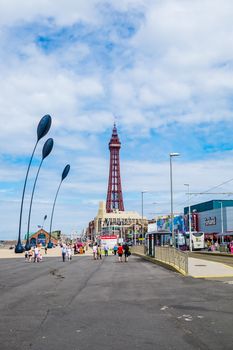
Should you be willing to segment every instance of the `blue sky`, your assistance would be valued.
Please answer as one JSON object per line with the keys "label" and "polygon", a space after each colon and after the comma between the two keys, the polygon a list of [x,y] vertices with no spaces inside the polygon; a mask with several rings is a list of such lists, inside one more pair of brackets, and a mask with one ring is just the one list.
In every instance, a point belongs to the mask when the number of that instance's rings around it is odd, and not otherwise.
{"label": "blue sky", "polygon": [[[84,2],[72,0],[33,0],[33,6],[26,0],[1,0],[0,5],[0,118],[1,123],[0,154],[0,239],[17,238],[20,203],[27,164],[36,139],[36,128],[41,116],[50,114],[53,120],[50,132],[39,144],[30,174],[26,194],[23,219],[23,232],[26,228],[31,190],[44,143],[48,137],[54,137],[54,150],[43,163],[34,198],[31,221],[31,231],[35,231],[46,213],[50,217],[53,201],[63,168],[69,162],[71,166],[71,172],[63,184],[57,202],[54,219],[54,229],[60,229],[67,234],[84,229],[97,212],[98,202],[106,199],[109,154],[108,145],[115,119],[121,142],[121,170],[125,209],[141,212],[141,191],[150,191],[144,195],[144,213],[149,218],[158,213],[170,213],[169,152],[179,152],[181,156],[173,160],[174,206],[176,212],[181,212],[187,203],[185,183],[189,183],[191,192],[201,192],[233,178],[232,102],[233,88],[233,5],[231,0],[198,0],[194,2],[179,0],[130,0],[112,1],[88,0]],[[191,196],[191,204],[215,198],[229,199],[233,196],[218,195]],[[233,181],[218,187],[219,192],[232,192]],[[48,222],[44,225],[48,230]]]}

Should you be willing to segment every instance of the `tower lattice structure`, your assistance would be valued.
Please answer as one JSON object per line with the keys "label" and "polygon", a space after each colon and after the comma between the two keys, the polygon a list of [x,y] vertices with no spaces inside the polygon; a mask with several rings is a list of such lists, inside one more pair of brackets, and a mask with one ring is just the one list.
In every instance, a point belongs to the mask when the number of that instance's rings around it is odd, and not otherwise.
{"label": "tower lattice structure", "polygon": [[113,130],[112,132],[112,136],[109,143],[110,157],[109,177],[108,186],[107,198],[106,205],[106,209],[107,213],[112,212],[116,209],[120,211],[124,211],[123,197],[122,192],[121,182],[120,169],[120,159],[119,152],[121,147],[121,143],[118,136],[116,125],[114,124]]}

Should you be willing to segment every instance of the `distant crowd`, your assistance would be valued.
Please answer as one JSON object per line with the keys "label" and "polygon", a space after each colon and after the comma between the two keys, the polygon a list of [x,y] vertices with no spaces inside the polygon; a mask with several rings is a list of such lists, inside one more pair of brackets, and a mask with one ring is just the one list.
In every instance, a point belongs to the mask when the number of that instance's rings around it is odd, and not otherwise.
{"label": "distant crowd", "polygon": [[[123,255],[124,257],[124,261],[127,262],[128,262],[128,258],[131,254],[129,247],[126,243],[122,245],[119,242],[118,246],[116,243],[112,249],[112,254],[116,255],[114,256],[118,255],[118,260],[119,262],[123,262]],[[93,246],[93,259],[95,260],[102,259],[102,247],[100,244],[96,243],[94,243]],[[105,257],[109,255],[109,250],[110,250],[107,244],[104,244],[103,249]]]}
{"label": "distant crowd", "polygon": [[[127,243],[123,244],[115,244],[113,248],[110,249],[107,244],[102,245],[97,243],[94,243],[89,246],[92,246],[93,258],[95,260],[103,259],[102,258],[103,253],[105,257],[109,256],[109,252],[112,255],[118,256],[118,261],[123,263],[123,260],[128,263],[128,258],[131,254],[129,246]],[[61,255],[63,262],[72,260],[72,254],[82,254],[86,252],[84,246],[80,246],[74,245],[74,247],[70,244],[60,243]],[[31,247],[29,251],[25,251],[25,262],[31,262],[38,263],[43,261],[43,257],[42,250],[46,256],[48,247],[42,247],[39,245],[35,245],[37,246]],[[86,251],[88,248],[86,245]]]}

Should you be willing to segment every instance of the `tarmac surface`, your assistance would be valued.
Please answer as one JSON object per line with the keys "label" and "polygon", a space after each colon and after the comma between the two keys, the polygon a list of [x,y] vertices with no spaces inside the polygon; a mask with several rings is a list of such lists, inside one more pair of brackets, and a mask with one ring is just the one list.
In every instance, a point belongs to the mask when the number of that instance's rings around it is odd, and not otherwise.
{"label": "tarmac surface", "polygon": [[119,263],[116,257],[110,256],[94,262],[91,255],[73,256],[72,261],[63,263],[60,257],[45,257],[41,263],[29,263],[20,258],[0,259],[0,328],[1,350],[29,349],[36,350],[44,349],[51,350],[70,349],[68,350],[105,349],[119,350],[122,346],[128,350],[141,349],[145,350],[164,349],[232,349],[233,285],[229,283],[184,277],[177,273],[165,269],[135,256],[131,256],[128,263]]}

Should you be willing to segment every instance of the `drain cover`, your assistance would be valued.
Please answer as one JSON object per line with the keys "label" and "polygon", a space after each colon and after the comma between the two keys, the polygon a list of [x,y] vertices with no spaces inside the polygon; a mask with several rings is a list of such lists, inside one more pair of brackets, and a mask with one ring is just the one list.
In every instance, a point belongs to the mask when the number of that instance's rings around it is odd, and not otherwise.
{"label": "drain cover", "polygon": [[204,267],[208,265],[194,265],[200,267]]}

